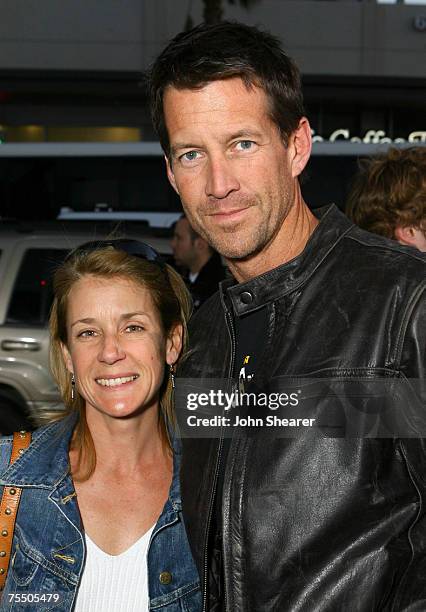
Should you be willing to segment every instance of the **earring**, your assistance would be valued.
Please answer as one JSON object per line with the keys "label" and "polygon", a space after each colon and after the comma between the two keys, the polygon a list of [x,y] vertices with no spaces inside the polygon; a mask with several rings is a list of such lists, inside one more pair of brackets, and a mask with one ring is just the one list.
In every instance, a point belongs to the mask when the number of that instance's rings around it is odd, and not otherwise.
{"label": "earring", "polygon": [[175,386],[175,377],[174,372],[175,374],[174,365],[172,364],[170,364],[170,375],[172,387],[174,390]]}
{"label": "earring", "polygon": [[74,400],[75,398],[75,379],[74,374],[72,374],[71,381],[71,399]]}

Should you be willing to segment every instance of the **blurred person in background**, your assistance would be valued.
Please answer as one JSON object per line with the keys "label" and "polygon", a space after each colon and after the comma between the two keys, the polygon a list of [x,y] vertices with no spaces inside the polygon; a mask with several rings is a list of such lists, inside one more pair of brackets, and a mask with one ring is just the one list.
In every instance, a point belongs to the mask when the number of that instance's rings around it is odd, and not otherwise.
{"label": "blurred person in background", "polygon": [[186,324],[192,302],[182,279],[149,245],[133,240],[114,240],[86,244],[72,252],[56,273],[54,279],[54,299],[50,320],[52,370],[59,387],[66,410],[61,418],[35,431],[29,448],[9,467],[11,438],[0,439],[1,484],[24,487],[18,512],[11,554],[12,559],[2,597],[9,610],[22,608],[13,598],[14,593],[55,594],[55,609],[66,611],[140,612],[159,607],[166,612],[181,610],[200,612],[201,604],[198,575],[192,559],[182,519],[179,480],[180,447],[175,436],[172,401],[173,371],[186,342]]}
{"label": "blurred person in background", "polygon": [[210,246],[206,240],[193,230],[187,218],[183,215],[175,224],[173,238],[171,243],[175,261],[178,266],[183,268],[183,273],[194,302],[194,307],[198,308],[203,302],[217,291],[219,282],[225,278],[225,269],[222,263],[220,255]]}
{"label": "blurred person in background", "polygon": [[426,147],[414,147],[406,149],[391,148],[384,154],[361,160],[359,172],[356,176],[348,198],[346,211],[348,216],[362,229],[393,239],[404,245],[415,247],[421,251],[426,253]]}

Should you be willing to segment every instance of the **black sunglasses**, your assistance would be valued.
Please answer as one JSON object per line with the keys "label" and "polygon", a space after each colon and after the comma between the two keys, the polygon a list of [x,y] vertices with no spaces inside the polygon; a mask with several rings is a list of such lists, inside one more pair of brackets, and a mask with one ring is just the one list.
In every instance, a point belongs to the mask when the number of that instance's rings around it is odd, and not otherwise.
{"label": "black sunglasses", "polygon": [[129,239],[112,239],[110,240],[99,240],[86,242],[70,252],[66,258],[66,261],[77,254],[91,252],[109,247],[113,247],[114,249],[123,251],[128,254],[145,260],[158,265],[164,270],[166,269],[166,263],[159,253],[152,247],[148,244],[137,240]]}

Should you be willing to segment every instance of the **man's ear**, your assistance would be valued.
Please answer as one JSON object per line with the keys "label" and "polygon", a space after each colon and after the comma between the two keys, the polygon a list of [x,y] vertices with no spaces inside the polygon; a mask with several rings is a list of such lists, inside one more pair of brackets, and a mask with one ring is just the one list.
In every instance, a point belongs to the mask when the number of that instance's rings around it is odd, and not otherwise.
{"label": "man's ear", "polygon": [[177,360],[182,350],[183,338],[183,328],[182,324],[178,324],[173,327],[167,339],[166,346],[166,361],[168,365],[173,365]]}
{"label": "man's ear", "polygon": [[403,227],[397,225],[394,231],[394,236],[397,241],[402,244],[408,246],[419,248],[418,244],[419,234],[421,234],[421,230],[413,226],[407,226]]}
{"label": "man's ear", "polygon": [[61,350],[65,365],[68,371],[73,374],[74,373],[74,369],[70,353],[68,348],[65,344],[61,343]]}
{"label": "man's ear", "polygon": [[307,118],[302,116],[298,126],[291,136],[289,146],[293,148],[293,153],[291,161],[292,176],[296,177],[300,175],[304,169],[311,155],[312,143],[311,127]]}
{"label": "man's ear", "polygon": [[166,167],[167,175],[169,181],[171,185],[179,196],[179,192],[176,183],[175,178],[172,167],[171,163],[168,158],[169,157],[165,156]]}

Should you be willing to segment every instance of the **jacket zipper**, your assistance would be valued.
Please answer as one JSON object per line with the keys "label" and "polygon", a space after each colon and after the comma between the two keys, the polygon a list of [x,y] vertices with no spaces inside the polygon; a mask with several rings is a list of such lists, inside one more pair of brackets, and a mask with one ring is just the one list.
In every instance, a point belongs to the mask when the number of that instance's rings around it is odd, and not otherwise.
{"label": "jacket zipper", "polygon": [[[215,469],[212,494],[210,502],[205,534],[204,549],[204,577],[203,600],[203,612],[207,612],[208,568],[208,544],[211,521],[216,493],[218,476],[221,460],[223,445],[223,435],[221,435],[219,442],[218,454]],[[236,351],[236,337],[232,317],[225,306],[225,318],[227,322],[227,328],[230,336],[231,344],[231,357],[228,378],[231,380],[234,366]],[[227,600],[225,584],[224,583],[225,608],[227,611]]]}

